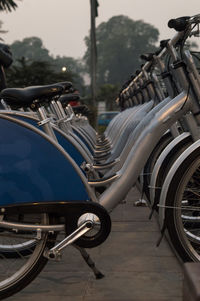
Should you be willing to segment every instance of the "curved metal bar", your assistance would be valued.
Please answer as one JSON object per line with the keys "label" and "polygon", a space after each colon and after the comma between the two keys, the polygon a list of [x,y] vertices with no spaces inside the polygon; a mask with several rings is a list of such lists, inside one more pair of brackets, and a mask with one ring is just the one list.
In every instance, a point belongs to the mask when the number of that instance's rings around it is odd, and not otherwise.
{"label": "curved metal bar", "polygon": [[95,181],[89,181],[88,184],[93,187],[98,187],[107,185],[111,183],[115,180],[121,176],[118,174],[116,174],[112,176],[111,177],[106,179],[102,179],[98,181],[99,180]]}
{"label": "curved metal bar", "polygon": [[136,182],[139,175],[151,152],[155,146],[159,139],[169,127],[185,113],[190,109],[191,100],[185,92],[181,92],[178,96],[171,100],[169,104],[165,105],[160,111],[156,113],[154,118],[150,122],[144,129],[140,136],[138,138],[128,156],[123,166],[119,172],[120,176],[115,182],[111,184],[107,190],[101,195],[99,202],[110,212],[120,201],[124,199],[126,195],[131,188]]}
{"label": "curved metal bar", "polygon": [[14,222],[0,221],[0,227],[2,228],[15,230],[32,231],[43,231],[47,232],[52,231],[57,231],[55,232],[63,231],[65,230],[65,226],[64,224],[52,225],[38,225],[32,224],[18,223]]}
{"label": "curved metal bar", "polygon": [[111,162],[106,164],[95,165],[91,166],[96,170],[102,170],[107,169],[112,167],[121,160],[119,159],[120,158],[116,159]]}

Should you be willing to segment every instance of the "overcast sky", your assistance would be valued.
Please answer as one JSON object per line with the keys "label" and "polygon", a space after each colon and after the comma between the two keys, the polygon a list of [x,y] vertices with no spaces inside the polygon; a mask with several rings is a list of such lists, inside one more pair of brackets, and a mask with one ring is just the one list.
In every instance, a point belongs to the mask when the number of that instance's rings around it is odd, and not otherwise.
{"label": "overcast sky", "polygon": [[[89,34],[90,24],[90,0],[24,0],[18,1],[18,8],[14,11],[10,13],[1,12],[0,20],[4,21],[3,28],[10,32],[2,36],[7,44],[11,43],[16,40],[21,40],[26,37],[36,36],[41,38],[45,47],[51,52],[49,54],[70,56],[77,58],[82,57],[85,51],[84,37]],[[134,20],[142,20],[153,25],[160,30],[160,39],[170,38],[174,35],[174,31],[167,28],[168,19],[187,15],[188,16],[200,13],[200,0],[120,0],[99,0],[99,7],[98,11],[99,15],[96,19],[96,25],[108,20],[113,16],[120,15],[124,15],[128,16]]]}

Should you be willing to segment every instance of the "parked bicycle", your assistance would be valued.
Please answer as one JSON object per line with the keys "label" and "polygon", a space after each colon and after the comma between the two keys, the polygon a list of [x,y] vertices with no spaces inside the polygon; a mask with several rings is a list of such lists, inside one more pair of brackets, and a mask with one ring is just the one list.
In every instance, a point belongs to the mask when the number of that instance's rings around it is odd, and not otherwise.
{"label": "parked bicycle", "polygon": [[[198,178],[199,154],[199,75],[189,50],[184,50],[183,46],[189,36],[199,34],[200,15],[192,17],[184,17],[169,23],[179,31],[171,40],[163,42],[159,51],[149,56],[145,56],[146,62],[142,68],[121,92],[118,100],[123,109],[109,124],[103,135],[98,135],[88,122],[86,117],[75,115],[70,106],[65,105],[69,95],[70,83],[59,83],[52,85],[35,87],[4,89],[1,93],[1,97],[8,107],[0,112],[0,140],[1,146],[0,167],[0,212],[0,240],[1,271],[0,276],[0,295],[2,299],[22,289],[36,277],[48,260],[59,259],[65,247],[73,243],[85,255],[84,248],[95,247],[103,243],[110,233],[111,223],[109,214],[123,199],[135,183],[156,183],[160,177],[162,189],[159,195],[155,187],[149,187],[149,201],[153,207],[159,207],[159,215],[162,232],[167,229],[174,247],[180,254],[184,250],[183,260],[198,260],[198,200],[191,198],[183,198],[184,193],[193,185],[195,189],[199,186],[194,179]],[[153,164],[147,168],[151,172],[146,179],[144,174],[148,164],[153,158]],[[163,167],[158,171],[156,163],[159,159]],[[171,164],[164,174],[167,159]],[[174,187],[178,188],[174,199]],[[178,248],[174,242],[178,238]],[[18,254],[19,260],[13,259]],[[98,270],[93,271],[99,276]],[[196,190],[191,191],[194,196]],[[161,74],[162,80],[158,79]]]}

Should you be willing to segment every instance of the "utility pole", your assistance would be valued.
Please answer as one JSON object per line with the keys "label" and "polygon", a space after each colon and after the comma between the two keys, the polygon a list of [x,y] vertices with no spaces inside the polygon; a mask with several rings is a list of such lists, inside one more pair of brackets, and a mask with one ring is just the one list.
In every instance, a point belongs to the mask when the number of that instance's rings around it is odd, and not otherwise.
{"label": "utility pole", "polygon": [[90,72],[91,78],[91,93],[92,99],[91,103],[93,108],[94,116],[94,124],[96,128],[97,113],[96,110],[96,75],[97,57],[96,38],[96,32],[95,19],[98,15],[98,13],[97,9],[99,5],[97,0],[90,0],[91,16],[91,28],[90,32],[91,48],[91,52],[90,50],[91,56],[91,68]]}

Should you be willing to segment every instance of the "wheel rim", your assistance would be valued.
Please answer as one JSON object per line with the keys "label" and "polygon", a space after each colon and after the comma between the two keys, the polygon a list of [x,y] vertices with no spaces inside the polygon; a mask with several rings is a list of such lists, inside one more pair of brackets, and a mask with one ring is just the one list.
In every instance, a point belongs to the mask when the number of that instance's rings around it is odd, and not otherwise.
{"label": "wheel rim", "polygon": [[175,199],[176,200],[175,205],[176,209],[174,210],[175,214],[174,217],[176,230],[179,237],[181,243],[186,252],[193,261],[200,261],[200,199],[200,160],[196,160],[196,162],[189,168],[179,186],[178,191],[179,192]]}
{"label": "wheel rim", "polygon": [[[16,286],[23,287],[31,281],[31,275],[32,271],[39,260],[42,256],[46,244],[47,238],[47,234],[42,234],[42,238],[39,240],[33,239],[36,237],[36,233],[33,232],[25,235],[16,234],[8,232],[3,232],[5,238],[5,233],[10,242],[9,244],[2,244],[2,236],[0,232],[0,244],[10,248],[10,250],[12,245],[13,250],[18,254],[18,258],[8,258],[0,251],[0,295],[4,293],[5,291],[14,290],[18,291],[21,288],[16,288]],[[31,223],[37,223],[37,224],[41,223],[45,224],[48,223],[48,219],[46,215],[31,217]],[[29,247],[30,255],[25,257],[19,247],[23,245]],[[34,243],[35,247],[31,249],[30,247]],[[29,215],[26,219],[30,219]]]}

